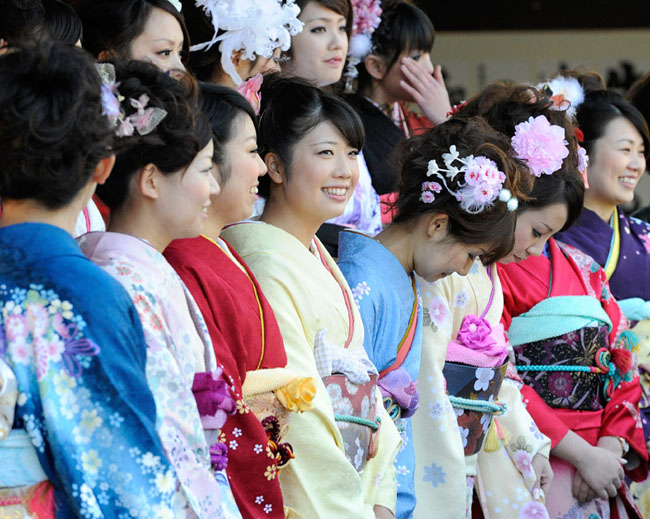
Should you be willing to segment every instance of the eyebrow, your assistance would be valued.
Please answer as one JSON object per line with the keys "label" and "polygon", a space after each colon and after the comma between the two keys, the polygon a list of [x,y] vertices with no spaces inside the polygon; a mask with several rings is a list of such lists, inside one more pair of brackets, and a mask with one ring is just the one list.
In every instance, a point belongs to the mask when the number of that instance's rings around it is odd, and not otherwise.
{"label": "eyebrow", "polygon": [[333,145],[337,145],[338,143],[339,142],[331,141],[321,141],[313,143],[312,142],[311,146],[316,146],[326,144]]}
{"label": "eyebrow", "polygon": [[[636,143],[635,142],[633,139],[627,138],[621,138],[616,141],[617,143],[628,142],[632,144]],[[643,145],[643,143],[640,144]]]}
{"label": "eyebrow", "polygon": [[548,232],[553,232],[552,226],[551,228],[548,224],[547,224],[544,222],[541,223],[547,228]]}
{"label": "eyebrow", "polygon": [[154,43],[162,41],[167,42],[171,44],[175,43],[175,41],[169,38],[160,38],[156,40],[154,40]]}
{"label": "eyebrow", "polygon": [[345,21],[345,17],[341,16],[335,19],[331,17],[318,17],[307,20],[305,23],[306,24],[316,21],[329,22],[334,21],[334,22],[343,20],[344,21]]}

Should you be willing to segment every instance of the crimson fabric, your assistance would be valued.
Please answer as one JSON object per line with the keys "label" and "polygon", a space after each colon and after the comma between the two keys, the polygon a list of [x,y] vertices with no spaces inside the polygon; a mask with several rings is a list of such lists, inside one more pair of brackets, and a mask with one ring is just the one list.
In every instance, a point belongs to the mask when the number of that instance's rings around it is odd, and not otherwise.
{"label": "crimson fabric", "polygon": [[412,137],[418,135],[425,133],[435,126],[427,117],[412,110],[409,109],[412,108],[411,104],[400,103],[400,105],[404,114],[406,124]]}
{"label": "crimson fabric", "polygon": [[[592,259],[570,246],[562,245],[562,250],[552,238],[547,242],[551,261],[545,256],[531,257],[522,262],[497,266],[504,296],[504,311],[502,319],[505,329],[509,328],[513,318],[529,310],[549,295],[549,283],[552,262],[552,286],[549,297],[572,295],[597,296],[613,324],[610,334],[610,347],[615,344],[619,334],[625,329],[625,319],[609,290],[605,274]],[[603,410],[597,411],[577,411],[553,409],[544,402],[532,388],[524,385],[522,392],[528,410],[542,432],[550,438],[554,448],[570,429],[578,434],[594,446],[600,436],[619,436],[625,438],[645,462],[637,469],[629,473],[630,477],[637,481],[644,479],[648,471],[647,463],[648,455],[645,445],[638,407],[641,396],[640,379],[636,376],[632,381],[620,384]]]}
{"label": "crimson fabric", "polygon": [[[226,470],[235,499],[244,519],[272,518],[284,519],[282,495],[274,467],[276,463],[266,455],[267,436],[259,420],[243,406],[241,392],[247,371],[256,370],[262,357],[260,368],[286,367],[287,359],[282,337],[272,310],[253,275],[236,252],[230,249],[233,255],[246,270],[251,279],[214,243],[203,237],[191,239],[175,240],[163,253],[183,280],[195,299],[204,317],[209,330],[217,360],[224,368],[224,373],[231,381],[238,403],[238,412],[228,417],[220,439],[228,445],[228,465]],[[260,312],[253,288],[254,282],[264,314],[265,347],[262,353]]]}

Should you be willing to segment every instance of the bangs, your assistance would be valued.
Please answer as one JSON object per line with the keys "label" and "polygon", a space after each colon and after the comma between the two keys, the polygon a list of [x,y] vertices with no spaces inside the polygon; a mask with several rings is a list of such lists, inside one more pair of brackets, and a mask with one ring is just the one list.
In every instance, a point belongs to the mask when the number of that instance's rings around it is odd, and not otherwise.
{"label": "bangs", "polygon": [[332,123],[341,133],[350,146],[362,151],[365,139],[365,132],[363,124],[360,118],[354,109],[341,100],[336,98],[331,98],[324,101],[322,109],[322,116],[319,122],[328,121]]}

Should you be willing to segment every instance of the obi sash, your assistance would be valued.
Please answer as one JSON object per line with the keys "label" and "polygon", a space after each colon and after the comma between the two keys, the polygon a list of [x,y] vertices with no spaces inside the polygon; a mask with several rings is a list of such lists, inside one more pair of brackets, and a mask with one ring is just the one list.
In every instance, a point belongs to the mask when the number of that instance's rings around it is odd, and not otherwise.
{"label": "obi sash", "polygon": [[316,239],[313,244],[323,265],[339,284],[347,309],[349,322],[348,337],[343,348],[328,343],[325,339],[326,329],[320,330],[315,337],[314,355],[318,371],[322,378],[332,404],[336,424],[342,437],[345,456],[358,472],[362,471],[367,461],[375,456],[377,452],[379,432],[381,420],[378,414],[376,394],[378,374],[363,348],[348,350],[353,338],[355,322],[349,294],[328,265],[319,243]]}
{"label": "obi sash", "polygon": [[611,393],[621,381],[627,379],[629,372],[622,373],[617,365],[622,357],[630,354],[625,348],[610,349],[609,339],[612,323],[597,299],[587,296],[559,296],[545,299],[523,314],[513,319],[509,333],[516,357],[516,366],[525,384],[530,385],[551,408],[590,411],[603,409]]}
{"label": "obi sash", "polygon": [[507,370],[507,362],[497,367],[478,367],[452,362],[446,362],[443,369],[450,400],[456,411],[458,424],[464,449],[465,456],[470,456],[479,452],[492,421],[493,416],[501,414],[505,411],[505,405],[496,400]]}

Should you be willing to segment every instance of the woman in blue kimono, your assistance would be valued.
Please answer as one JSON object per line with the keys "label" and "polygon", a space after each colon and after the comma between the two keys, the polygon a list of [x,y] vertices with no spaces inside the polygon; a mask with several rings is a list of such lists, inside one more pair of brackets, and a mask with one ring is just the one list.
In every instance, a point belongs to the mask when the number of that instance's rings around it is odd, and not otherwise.
{"label": "woman in blue kimono", "polygon": [[39,47],[14,47],[0,58],[0,154],[5,162],[0,172],[0,194],[3,204],[0,226],[0,474],[0,516],[27,516],[71,518],[172,517],[176,474],[164,454],[154,426],[156,419],[154,402],[145,379],[145,342],[137,312],[121,286],[83,256],[71,235],[77,215],[110,172],[115,158],[110,154],[111,136],[108,121],[102,116],[100,81],[90,59],[79,49],[46,42]]}
{"label": "woman in blue kimono", "polygon": [[[387,410],[402,433],[403,445],[395,463],[398,483],[397,518],[411,518],[416,502],[413,477],[415,462],[409,418],[417,409],[419,399],[416,384],[420,365],[422,322],[422,308],[419,304],[415,273],[430,282],[455,272],[465,276],[478,256],[487,265],[511,249],[515,222],[516,198],[521,196],[519,174],[528,171],[520,162],[509,158],[512,154],[509,142],[477,118],[466,122],[450,122],[437,126],[431,133],[413,138],[400,150],[401,184],[395,220],[374,238],[352,231],[341,232],[339,244],[339,266],[350,286],[364,324],[364,346],[380,373],[379,383]],[[475,190],[489,193],[470,205]],[[482,173],[495,175],[496,183],[484,183]]]}

